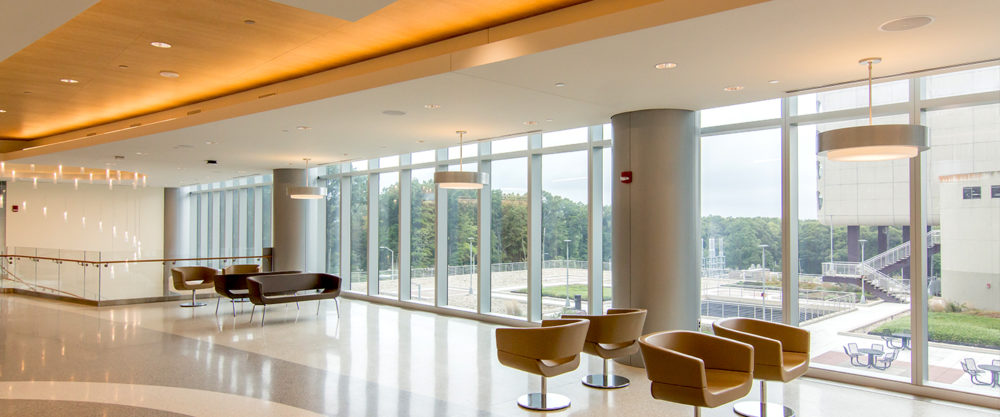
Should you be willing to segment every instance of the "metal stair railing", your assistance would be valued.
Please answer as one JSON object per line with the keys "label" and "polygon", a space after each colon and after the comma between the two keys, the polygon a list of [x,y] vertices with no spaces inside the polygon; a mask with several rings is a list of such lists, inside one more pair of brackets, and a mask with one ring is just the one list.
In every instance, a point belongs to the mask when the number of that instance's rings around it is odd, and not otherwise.
{"label": "metal stair railing", "polygon": [[[887,250],[864,261],[867,264],[873,268],[880,271],[889,266],[909,258],[910,256],[910,241],[908,241]],[[940,244],[940,230],[934,230],[927,233],[927,247],[929,248]]]}

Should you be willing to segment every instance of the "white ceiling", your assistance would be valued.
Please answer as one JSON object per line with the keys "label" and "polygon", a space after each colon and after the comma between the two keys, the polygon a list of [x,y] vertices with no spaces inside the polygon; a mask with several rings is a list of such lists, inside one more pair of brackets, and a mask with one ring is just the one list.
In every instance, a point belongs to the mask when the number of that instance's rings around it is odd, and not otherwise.
{"label": "white ceiling", "polygon": [[0,0],[0,42],[0,62],[62,25],[97,2],[99,0]]}
{"label": "white ceiling", "polygon": [[[454,130],[469,130],[468,139],[487,138],[538,129],[549,131],[607,122],[614,113],[649,108],[701,109],[782,96],[784,91],[865,78],[865,69],[855,63],[861,58],[880,55],[884,61],[875,68],[876,74],[892,74],[1000,57],[1000,24],[1000,0],[921,0],[895,1],[845,0],[777,0],[754,6],[588,42],[510,60],[279,109],[103,145],[31,158],[19,162],[102,167],[117,155],[127,156],[115,167],[147,173],[153,185],[170,186],[219,180],[301,164],[304,156],[321,163],[445,147],[457,141]],[[933,15],[935,22],[925,27],[905,32],[881,32],[877,27],[887,20],[914,15]],[[676,61],[678,69],[654,70],[655,63]],[[723,86],[745,85],[740,93],[723,92]],[[384,109],[405,111],[403,116],[383,115]],[[204,159],[219,159],[219,166],[205,167]],[[427,110],[424,104],[439,104],[441,109]],[[296,126],[309,126],[310,130],[298,131]],[[190,149],[174,149],[178,145],[190,145]]]}

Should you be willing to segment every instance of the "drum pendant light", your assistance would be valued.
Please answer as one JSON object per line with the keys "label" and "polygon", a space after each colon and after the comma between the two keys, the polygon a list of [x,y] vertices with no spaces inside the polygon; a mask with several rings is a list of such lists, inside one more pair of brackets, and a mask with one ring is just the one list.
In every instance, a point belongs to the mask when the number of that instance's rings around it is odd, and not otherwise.
{"label": "drum pendant light", "polygon": [[434,177],[434,181],[440,188],[451,189],[481,189],[484,185],[488,183],[488,177],[486,173],[474,172],[463,172],[463,161],[464,135],[467,131],[456,131],[460,136],[460,144],[459,148],[460,152],[459,171],[449,171],[435,172]]}
{"label": "drum pendant light", "polygon": [[[287,190],[289,197],[293,199],[308,199],[308,200],[325,198],[327,191],[325,187],[299,186],[289,186]],[[306,175],[308,175],[308,164],[311,158],[303,158],[306,164]]]}
{"label": "drum pendant light", "polygon": [[868,67],[869,124],[865,126],[850,127],[823,132],[818,135],[818,154],[826,156],[829,160],[850,162],[895,160],[916,157],[920,151],[927,150],[927,131],[926,126],[911,124],[872,125],[872,65],[881,62],[881,58],[873,57],[860,60],[859,63]]}

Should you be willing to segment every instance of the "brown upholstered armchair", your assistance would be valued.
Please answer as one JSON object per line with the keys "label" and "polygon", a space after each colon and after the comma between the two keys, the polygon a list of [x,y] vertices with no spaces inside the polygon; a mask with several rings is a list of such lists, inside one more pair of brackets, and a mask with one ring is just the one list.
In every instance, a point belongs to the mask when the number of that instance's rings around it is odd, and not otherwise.
{"label": "brown upholstered armchair", "polygon": [[605,389],[622,388],[628,386],[630,382],[625,376],[609,375],[609,363],[611,359],[627,356],[639,351],[638,339],[641,335],[647,311],[643,309],[609,309],[606,315],[563,315],[562,319],[588,319],[590,324],[584,347],[582,352],[603,358],[603,374],[588,375],[582,379],[583,384],[591,387]]}
{"label": "brown upholstered armchair", "polygon": [[539,328],[502,328],[496,330],[496,337],[499,362],[506,366],[541,376],[541,392],[522,395],[518,400],[518,405],[527,409],[544,411],[561,409],[570,406],[570,401],[567,397],[557,394],[548,393],[546,378],[572,371],[578,367],[589,323],[587,320],[573,319],[560,319],[558,320],[544,320]]}
{"label": "brown upholstered armchair", "polygon": [[754,347],[754,378],[761,380],[761,397],[759,402],[742,402],[733,407],[736,413],[745,416],[759,416],[765,414],[769,416],[794,416],[794,410],[781,404],[766,403],[766,381],[775,381],[788,382],[802,375],[808,370],[809,362],[810,335],[808,331],[797,327],[761,320],[746,318],[730,318],[712,323],[716,335],[749,344]]}
{"label": "brown upholstered armchair", "polygon": [[700,416],[700,407],[716,407],[738,399],[748,394],[752,386],[754,349],[747,344],[715,336],[689,331],[669,331],[644,335],[639,341],[647,375],[651,382],[651,395],[657,399],[695,406],[695,417]]}
{"label": "brown upholstered armchair", "polygon": [[186,266],[184,267],[175,267],[171,269],[171,274],[173,282],[174,288],[179,291],[191,291],[191,302],[179,304],[182,307],[199,307],[207,305],[196,301],[196,290],[210,288],[214,288],[214,277],[220,272],[214,268],[199,266]]}

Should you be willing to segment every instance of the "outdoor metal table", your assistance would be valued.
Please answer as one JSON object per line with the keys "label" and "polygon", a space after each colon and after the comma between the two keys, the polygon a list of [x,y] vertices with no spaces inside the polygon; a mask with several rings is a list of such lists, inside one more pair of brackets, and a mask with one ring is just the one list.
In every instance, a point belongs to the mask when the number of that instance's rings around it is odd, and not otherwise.
{"label": "outdoor metal table", "polygon": [[859,348],[857,352],[868,355],[868,362],[867,367],[872,368],[874,367],[875,359],[876,357],[881,355],[885,353],[885,351],[868,348]]}
{"label": "outdoor metal table", "polygon": [[911,333],[907,332],[891,333],[891,335],[894,337],[900,338],[902,342],[902,349],[911,349],[910,342],[912,337]]}
{"label": "outdoor metal table", "polygon": [[1000,387],[1000,365],[982,364],[984,365],[978,365],[979,369],[985,370],[991,372],[992,376],[992,380],[991,387]]}

